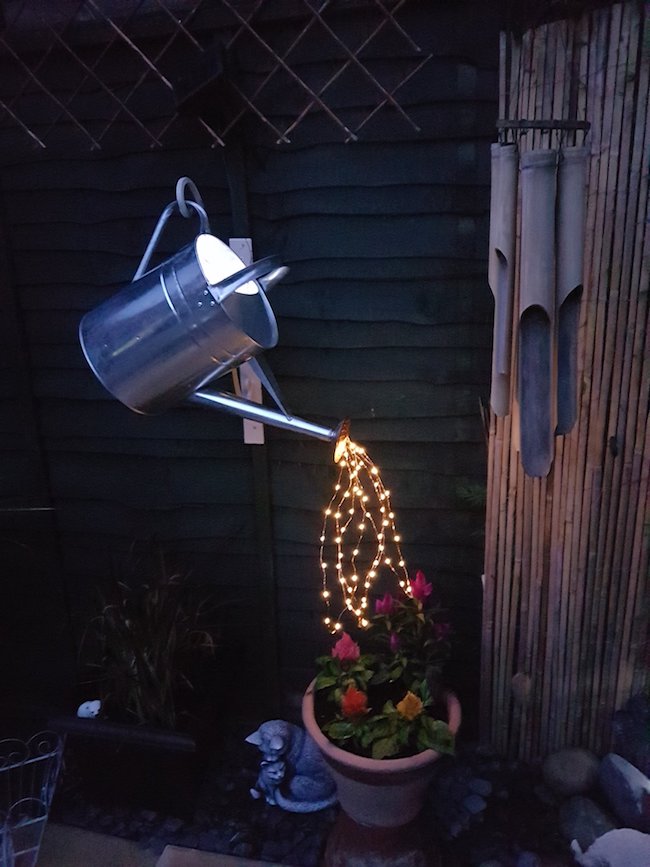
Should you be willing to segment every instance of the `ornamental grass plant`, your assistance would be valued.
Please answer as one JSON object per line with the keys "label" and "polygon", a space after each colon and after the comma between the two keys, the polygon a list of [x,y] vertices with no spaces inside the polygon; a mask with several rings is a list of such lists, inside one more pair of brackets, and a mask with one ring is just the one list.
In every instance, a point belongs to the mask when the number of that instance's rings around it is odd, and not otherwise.
{"label": "ornamental grass plant", "polygon": [[92,684],[101,697],[103,714],[113,721],[128,722],[176,730],[186,727],[196,696],[201,671],[209,660],[214,658],[217,645],[214,626],[211,622],[212,604],[189,583],[186,574],[169,570],[162,551],[156,551],[153,568],[145,561],[132,564],[133,575],[113,582],[108,596],[99,595],[99,612],[90,622],[84,641],[89,647],[86,682]]}
{"label": "ornamental grass plant", "polygon": [[453,753],[454,738],[446,722],[436,717],[438,708],[444,707],[441,683],[443,669],[450,652],[450,624],[440,620],[441,611],[432,601],[432,585],[419,570],[398,599],[389,593],[375,601],[375,610],[367,628],[359,630],[357,637],[344,632],[335,643],[330,654],[317,658],[318,674],[315,680],[316,717],[322,731],[336,746],[358,755],[378,759],[396,758],[413,755],[429,748],[442,753]]}

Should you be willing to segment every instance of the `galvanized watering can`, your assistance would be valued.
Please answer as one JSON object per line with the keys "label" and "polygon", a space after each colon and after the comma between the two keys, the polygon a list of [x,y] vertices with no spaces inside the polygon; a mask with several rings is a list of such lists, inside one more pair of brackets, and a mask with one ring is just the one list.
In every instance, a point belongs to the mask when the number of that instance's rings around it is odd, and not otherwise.
{"label": "galvanized watering can", "polygon": [[[265,294],[288,271],[273,258],[264,258],[247,267],[231,249],[212,234],[202,203],[177,199],[164,209],[131,284],[83,317],[79,329],[81,347],[95,376],[114,397],[136,412],[153,415],[185,401],[227,411],[232,414],[328,441],[337,440],[339,429],[329,429],[289,415],[283,404],[272,376],[255,357],[264,350],[276,345],[278,338],[277,322]],[[244,363],[250,362],[279,409],[275,410],[224,392],[204,391],[205,384]],[[200,232],[193,241],[154,269],[146,270],[166,221],[177,210],[190,216],[188,206],[200,217]]]}

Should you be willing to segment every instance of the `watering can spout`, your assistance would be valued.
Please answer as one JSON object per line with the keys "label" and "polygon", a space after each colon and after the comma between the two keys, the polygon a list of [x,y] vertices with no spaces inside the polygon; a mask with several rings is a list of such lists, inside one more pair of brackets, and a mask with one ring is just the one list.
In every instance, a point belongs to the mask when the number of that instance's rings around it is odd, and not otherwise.
{"label": "watering can spout", "polygon": [[258,281],[264,291],[267,292],[283,279],[290,270],[284,266],[279,266],[271,271],[267,274],[259,278]]}
{"label": "watering can spout", "polygon": [[193,404],[224,411],[237,416],[325,441],[336,442],[345,426],[345,422],[341,422],[336,428],[328,428],[308,421],[227,393],[200,390],[189,396],[188,401]]}

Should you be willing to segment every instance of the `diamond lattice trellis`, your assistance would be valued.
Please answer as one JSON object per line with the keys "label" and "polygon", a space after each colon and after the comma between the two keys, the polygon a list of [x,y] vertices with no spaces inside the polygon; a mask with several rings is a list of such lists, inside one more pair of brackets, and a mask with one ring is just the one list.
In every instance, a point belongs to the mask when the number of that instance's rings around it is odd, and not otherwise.
{"label": "diamond lattice trellis", "polygon": [[388,107],[413,131],[417,125],[399,101],[399,91],[428,60],[400,21],[400,12],[408,0],[252,0],[63,0],[51,5],[38,0],[6,0],[0,44],[0,127],[18,129],[38,148],[46,148],[63,126],[93,149],[102,148],[115,127],[136,129],[152,147],[160,147],[179,119],[193,116],[215,145],[222,145],[244,119],[257,118],[279,144],[289,142],[305,119],[319,113],[349,142],[357,139],[373,116]]}

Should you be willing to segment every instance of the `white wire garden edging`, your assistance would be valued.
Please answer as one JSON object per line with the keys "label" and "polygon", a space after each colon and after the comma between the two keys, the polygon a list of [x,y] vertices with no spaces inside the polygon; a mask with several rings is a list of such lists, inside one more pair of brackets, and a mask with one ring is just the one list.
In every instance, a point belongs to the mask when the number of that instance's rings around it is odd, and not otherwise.
{"label": "white wire garden edging", "polygon": [[12,738],[0,741],[0,815],[2,819],[2,832],[0,842],[0,867],[36,867],[41,841],[55,790],[63,755],[63,739],[56,733],[45,731],[35,735],[27,741]]}

